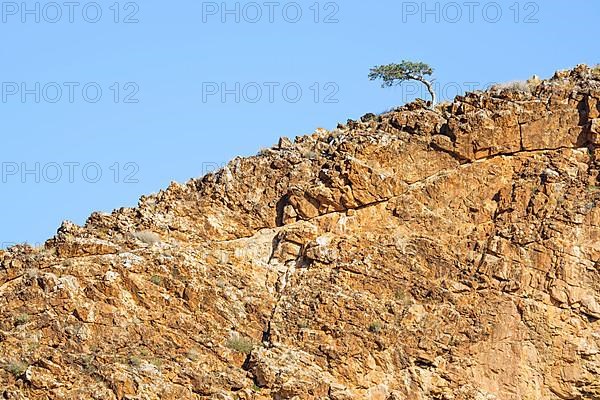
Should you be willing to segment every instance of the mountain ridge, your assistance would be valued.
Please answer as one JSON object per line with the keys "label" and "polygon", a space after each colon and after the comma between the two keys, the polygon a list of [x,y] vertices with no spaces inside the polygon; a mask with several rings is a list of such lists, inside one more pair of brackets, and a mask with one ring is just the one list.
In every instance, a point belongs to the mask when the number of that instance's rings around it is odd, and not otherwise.
{"label": "mountain ridge", "polygon": [[600,223],[597,150],[600,127],[600,71],[582,65],[520,88],[494,88],[461,96],[430,111],[420,100],[379,116],[368,114],[359,120],[291,140],[282,137],[277,145],[254,157],[234,159],[222,170],[141,198],[138,207],[93,214],[82,227],[66,221],[42,249],[18,245],[0,254],[0,291],[3,301],[0,334],[0,380],[4,398],[191,399],[353,399],[555,399],[600,398],[600,386],[594,377],[600,370],[600,280],[598,273]]}

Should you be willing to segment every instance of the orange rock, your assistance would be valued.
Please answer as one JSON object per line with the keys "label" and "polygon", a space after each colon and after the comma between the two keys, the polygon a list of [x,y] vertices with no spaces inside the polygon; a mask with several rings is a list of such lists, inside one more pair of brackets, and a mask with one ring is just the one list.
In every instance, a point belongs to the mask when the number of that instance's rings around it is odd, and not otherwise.
{"label": "orange rock", "polygon": [[[44,247],[16,246],[0,254],[0,397],[11,399],[75,398],[252,399],[485,399],[599,398],[600,344],[597,326],[600,316],[600,230],[598,142],[600,76],[581,65],[548,80],[468,94],[432,111],[419,101],[382,115],[369,115],[330,131],[319,129],[312,135],[287,140],[255,157],[235,159],[219,171],[140,199],[138,207],[119,209],[110,214],[94,213],[82,227],[66,221]],[[146,244],[138,232],[151,232],[156,239]]]}

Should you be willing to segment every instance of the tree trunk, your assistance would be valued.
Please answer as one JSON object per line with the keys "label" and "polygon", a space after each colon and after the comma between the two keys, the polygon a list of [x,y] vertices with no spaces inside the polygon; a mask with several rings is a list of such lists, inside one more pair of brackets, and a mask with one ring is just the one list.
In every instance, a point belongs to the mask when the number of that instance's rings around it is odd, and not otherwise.
{"label": "tree trunk", "polygon": [[429,92],[431,96],[432,100],[430,109],[434,110],[436,103],[436,95],[434,90],[433,89],[432,83],[428,81],[423,79],[421,82],[426,85],[427,89]]}

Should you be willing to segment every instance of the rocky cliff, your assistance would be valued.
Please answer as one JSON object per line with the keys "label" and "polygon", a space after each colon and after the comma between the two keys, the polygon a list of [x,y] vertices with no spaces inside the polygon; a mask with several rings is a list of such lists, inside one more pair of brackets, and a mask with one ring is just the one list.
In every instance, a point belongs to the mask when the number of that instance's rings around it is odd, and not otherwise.
{"label": "rocky cliff", "polygon": [[219,172],[141,198],[137,207],[93,214],[82,228],[66,221],[42,249],[19,245],[0,253],[0,399],[370,399],[374,400],[477,399],[600,399],[600,128],[600,71],[581,66],[523,88],[497,88],[460,97],[431,111],[418,102],[379,116],[369,115],[330,131],[322,130],[294,141],[282,138],[278,145],[254,157],[235,159]]}

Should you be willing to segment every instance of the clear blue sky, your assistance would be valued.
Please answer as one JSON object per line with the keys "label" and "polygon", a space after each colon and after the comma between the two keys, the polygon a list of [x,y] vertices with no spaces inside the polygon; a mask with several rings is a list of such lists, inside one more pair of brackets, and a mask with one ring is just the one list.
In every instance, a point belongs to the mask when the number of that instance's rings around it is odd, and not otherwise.
{"label": "clear blue sky", "polygon": [[[407,59],[425,61],[435,67],[441,97],[450,97],[476,82],[479,87],[491,82],[526,79],[534,73],[547,78],[557,69],[600,62],[600,42],[594,34],[600,18],[600,2],[585,0],[504,1],[492,2],[425,2],[404,2],[396,0],[360,1],[237,2],[165,1],[120,2],[39,3],[1,2],[0,38],[1,76],[0,118],[2,131],[0,188],[0,246],[15,242],[39,243],[52,236],[63,219],[82,224],[92,211],[136,205],[140,195],[159,191],[173,180],[183,182],[238,155],[252,155],[281,137],[312,133],[316,127],[334,128],[336,124],[369,112],[381,112],[414,97],[410,88],[383,89],[366,79],[370,66]],[[222,82],[227,91],[222,102]]]}

